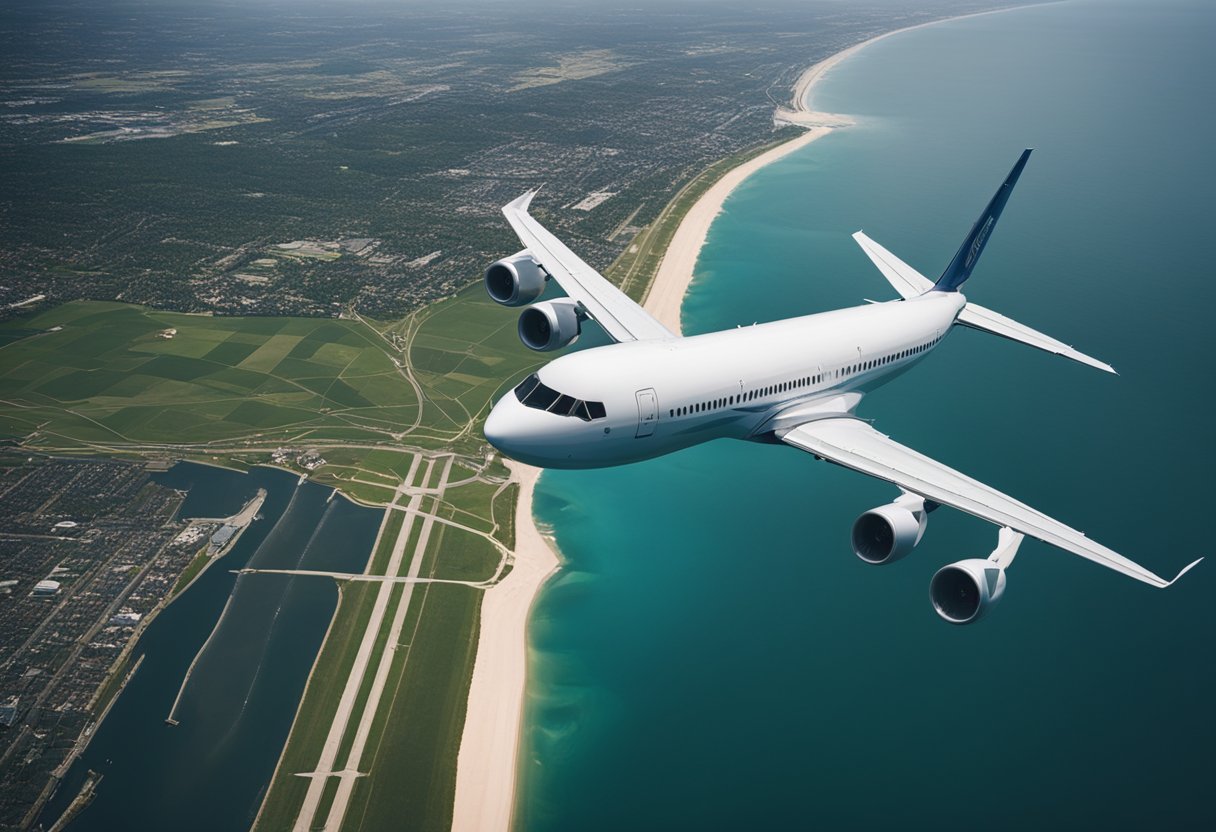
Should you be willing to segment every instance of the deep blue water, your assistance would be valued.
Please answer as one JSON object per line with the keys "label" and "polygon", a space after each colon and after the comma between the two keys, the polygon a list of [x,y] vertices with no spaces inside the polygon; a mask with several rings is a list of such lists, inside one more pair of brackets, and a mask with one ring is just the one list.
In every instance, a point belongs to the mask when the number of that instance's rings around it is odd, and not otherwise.
{"label": "deep blue water", "polygon": [[[1155,590],[1038,542],[1024,543],[999,608],[974,627],[952,627],[935,618],[926,595],[930,576],[943,564],[991,551],[995,529],[948,508],[933,514],[924,542],[907,559],[886,567],[868,567],[849,551],[848,532],[856,515],[895,496],[893,488],[785,448],[720,442],[647,463],[606,471],[545,473],[538,488],[537,516],[554,526],[567,563],[534,609],[518,821],[527,830],[827,828],[1216,829],[1210,786],[1216,773],[1216,561],[1203,564],[1172,590]],[[1087,2],[1083,0],[946,23],[883,40],[837,68],[815,94],[819,109],[857,114],[859,126],[835,133],[751,178],[733,195],[711,233],[684,309],[684,330],[693,333],[895,297],[848,235],[860,228],[932,277],[939,273],[1024,146],[1035,152],[966,292],[973,299],[1114,364],[1117,378],[980,332],[956,331],[929,360],[868,398],[860,411],[893,437],[1048,511],[1165,576],[1212,549],[1213,380],[1215,283],[1209,261],[1212,213],[1216,5],[1195,0]]]}
{"label": "deep blue water", "polygon": [[[371,549],[383,514],[331,496],[332,490],[276,469],[256,468],[247,474],[182,462],[166,473],[153,476],[162,484],[189,491],[180,513],[181,517],[223,517],[236,513],[261,487],[269,491],[260,515],[232,549],[157,617],[140,639],[133,655],[146,658],[41,818],[48,827],[78,792],[88,768],[104,775],[95,799],[69,828],[74,830],[153,829],[194,830],[246,829],[252,823],[288,733],[308,675],[337,603],[337,591],[329,579],[262,575],[234,576],[230,570],[248,567],[361,571]],[[164,723],[191,662],[216,625],[227,603],[229,609],[197,664],[175,715],[181,724],[171,727]]]}

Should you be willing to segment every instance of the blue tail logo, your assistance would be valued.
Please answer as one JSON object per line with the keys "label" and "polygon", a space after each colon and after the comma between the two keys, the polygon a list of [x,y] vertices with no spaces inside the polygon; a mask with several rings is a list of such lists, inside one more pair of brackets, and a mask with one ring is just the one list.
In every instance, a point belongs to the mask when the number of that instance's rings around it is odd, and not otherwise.
{"label": "blue tail logo", "polygon": [[1026,149],[1022,154],[1005,180],[972,228],[952,260],[934,286],[932,291],[949,292],[956,291],[969,277],[981,254],[1031,154],[1031,149]]}

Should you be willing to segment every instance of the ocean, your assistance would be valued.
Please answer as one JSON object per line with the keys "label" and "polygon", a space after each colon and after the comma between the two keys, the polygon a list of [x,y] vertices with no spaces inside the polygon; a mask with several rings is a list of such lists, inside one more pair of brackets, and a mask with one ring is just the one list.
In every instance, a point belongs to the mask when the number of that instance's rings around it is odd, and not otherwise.
{"label": "ocean", "polygon": [[[1036,541],[1024,542],[1000,606],[973,627],[952,627],[935,617],[926,594],[931,575],[945,563],[990,553],[996,529],[948,508],[934,513],[918,550],[894,565],[870,567],[850,553],[849,530],[858,513],[896,497],[896,489],[785,448],[722,441],[642,464],[601,471],[546,472],[537,490],[536,517],[553,527],[567,564],[540,595],[533,613],[517,827],[529,830],[828,828],[1216,829],[1211,791],[1216,743],[1216,562],[1203,563],[1169,591],[1153,589]],[[930,359],[866,399],[859,412],[895,438],[1036,506],[1165,576],[1213,549],[1210,518],[1216,440],[1212,431],[1215,283],[1208,260],[1216,119],[1209,85],[1216,76],[1216,6],[1199,0],[1079,0],[948,22],[882,40],[837,67],[813,93],[816,109],[854,114],[859,121],[759,172],[735,192],[713,227],[682,314],[689,334],[892,298],[895,294],[848,236],[859,228],[928,275],[938,275],[1023,148],[1037,148],[965,293],[979,302],[1114,364],[1116,377],[982,333],[956,330]]]}

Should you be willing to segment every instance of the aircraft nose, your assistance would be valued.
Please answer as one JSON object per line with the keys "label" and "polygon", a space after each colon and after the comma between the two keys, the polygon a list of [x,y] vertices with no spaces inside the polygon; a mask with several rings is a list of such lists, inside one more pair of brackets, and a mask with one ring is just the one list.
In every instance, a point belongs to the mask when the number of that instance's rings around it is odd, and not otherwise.
{"label": "aircraft nose", "polygon": [[486,420],[483,431],[486,439],[489,443],[500,451],[505,452],[503,445],[510,437],[512,419],[509,410],[512,403],[518,404],[513,392],[509,392],[493,407]]}

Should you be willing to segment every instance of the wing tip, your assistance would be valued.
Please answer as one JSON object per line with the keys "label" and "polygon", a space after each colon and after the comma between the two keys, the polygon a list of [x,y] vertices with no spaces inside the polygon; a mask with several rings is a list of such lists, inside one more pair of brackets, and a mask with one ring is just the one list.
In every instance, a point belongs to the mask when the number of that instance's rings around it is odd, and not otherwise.
{"label": "wing tip", "polygon": [[532,200],[539,192],[543,186],[543,184],[527,191],[503,207],[504,213],[513,210],[521,211],[526,213]]}
{"label": "wing tip", "polygon": [[1172,585],[1180,579],[1187,573],[1205,559],[1200,557],[1189,564],[1185,567],[1170,581],[1162,587],[1166,588]]}

